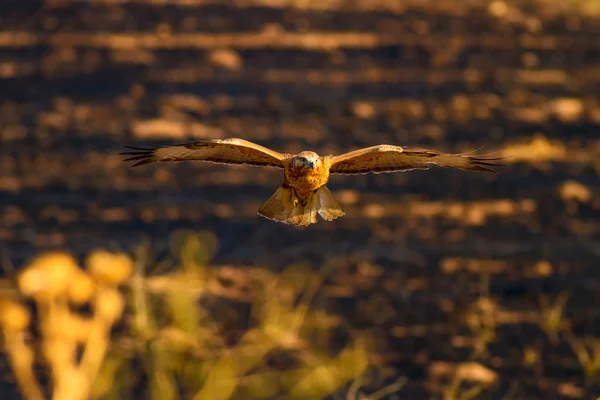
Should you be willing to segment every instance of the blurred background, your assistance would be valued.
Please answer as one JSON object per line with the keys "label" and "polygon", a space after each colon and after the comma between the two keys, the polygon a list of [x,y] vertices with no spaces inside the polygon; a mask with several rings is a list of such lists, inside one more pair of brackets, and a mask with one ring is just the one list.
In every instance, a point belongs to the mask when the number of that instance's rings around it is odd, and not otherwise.
{"label": "blurred background", "polygon": [[[0,257],[18,269],[42,251],[63,248],[78,257],[98,247],[129,252],[146,242],[157,259],[168,256],[170,235],[178,229],[211,231],[218,244],[210,265],[247,274],[255,267],[277,272],[299,261],[315,272],[330,267],[318,306],[338,316],[341,325],[373,335],[370,361],[378,367],[376,387],[406,376],[404,388],[384,398],[440,398],[448,386],[443,382],[462,365],[467,371],[461,379],[486,387],[474,398],[593,398],[600,394],[597,371],[584,373],[585,353],[600,366],[600,179],[600,2],[593,0],[170,0],[85,0],[3,1],[0,5]],[[256,211],[281,183],[281,170],[193,163],[149,165],[131,170],[118,154],[122,145],[177,144],[192,138],[219,138],[241,137],[286,153],[310,149],[324,155],[382,143],[418,146],[446,151],[499,151],[510,159],[498,176],[440,169],[393,174],[333,177],[328,186],[347,212],[343,218],[300,230],[257,217]]]}

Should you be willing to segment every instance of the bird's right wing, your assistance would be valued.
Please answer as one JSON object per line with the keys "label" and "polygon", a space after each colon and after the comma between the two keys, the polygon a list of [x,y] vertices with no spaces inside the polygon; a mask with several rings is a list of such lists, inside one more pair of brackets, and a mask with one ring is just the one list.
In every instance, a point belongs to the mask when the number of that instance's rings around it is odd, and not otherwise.
{"label": "bird's right wing", "polygon": [[284,168],[283,160],[290,157],[286,154],[283,154],[246,140],[235,138],[228,139],[206,139],[186,144],[153,148],[141,148],[129,146],[124,146],[134,151],[123,152],[119,154],[131,156],[123,161],[138,161],[131,166],[137,166],[155,162],[202,161],[227,164],[244,164],[256,166],[270,166]]}

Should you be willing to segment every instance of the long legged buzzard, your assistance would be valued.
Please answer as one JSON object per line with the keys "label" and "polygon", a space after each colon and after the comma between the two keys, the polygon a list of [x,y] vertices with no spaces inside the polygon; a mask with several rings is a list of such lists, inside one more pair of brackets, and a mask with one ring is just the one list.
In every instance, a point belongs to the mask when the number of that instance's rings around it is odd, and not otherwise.
{"label": "long legged buzzard", "polygon": [[284,182],[268,200],[258,210],[259,215],[277,221],[298,226],[306,226],[317,222],[317,214],[329,222],[345,214],[326,186],[330,174],[359,174],[404,171],[416,169],[428,169],[429,163],[445,167],[474,171],[497,172],[489,167],[502,166],[498,162],[501,158],[494,158],[461,154],[449,154],[425,149],[387,145],[379,145],[353,151],[335,156],[321,156],[311,151],[304,151],[296,155],[280,153],[243,139],[231,138],[222,140],[218,139],[200,140],[192,143],[155,148],[142,148],[125,146],[133,151],[120,153],[131,156],[124,161],[138,161],[132,166],[137,166],[157,162],[200,161],[229,164],[244,164],[258,166],[269,166],[282,168],[284,173]]}

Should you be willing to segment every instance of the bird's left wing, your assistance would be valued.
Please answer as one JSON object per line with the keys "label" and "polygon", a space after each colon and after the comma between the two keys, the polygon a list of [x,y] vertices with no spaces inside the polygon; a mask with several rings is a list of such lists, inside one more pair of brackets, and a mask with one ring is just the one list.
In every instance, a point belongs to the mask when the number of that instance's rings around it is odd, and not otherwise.
{"label": "bird's left wing", "polygon": [[229,164],[244,164],[258,166],[270,166],[284,168],[283,160],[288,156],[252,142],[236,138],[227,139],[205,139],[186,144],[153,148],[141,148],[129,146],[124,146],[134,151],[123,152],[119,154],[131,156],[123,161],[137,161],[133,166],[142,165],[155,162],[202,161]]}
{"label": "bird's left wing", "polygon": [[502,166],[497,162],[502,158],[491,158],[483,156],[471,156],[464,154],[452,154],[423,149],[388,145],[379,145],[353,151],[336,156],[330,157],[330,173],[341,174],[365,174],[371,172],[376,173],[413,170],[414,169],[428,169],[428,164],[436,164],[440,166],[464,170],[481,171],[497,173],[492,167]]}

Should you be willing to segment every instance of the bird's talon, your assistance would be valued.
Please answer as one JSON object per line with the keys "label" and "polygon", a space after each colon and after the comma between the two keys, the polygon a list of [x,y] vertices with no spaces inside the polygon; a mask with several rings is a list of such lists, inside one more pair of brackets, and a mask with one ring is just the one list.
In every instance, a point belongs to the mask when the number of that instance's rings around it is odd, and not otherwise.
{"label": "bird's talon", "polygon": [[299,203],[300,201],[294,190],[292,190],[292,195],[291,193],[292,199],[292,203],[295,208]]}

